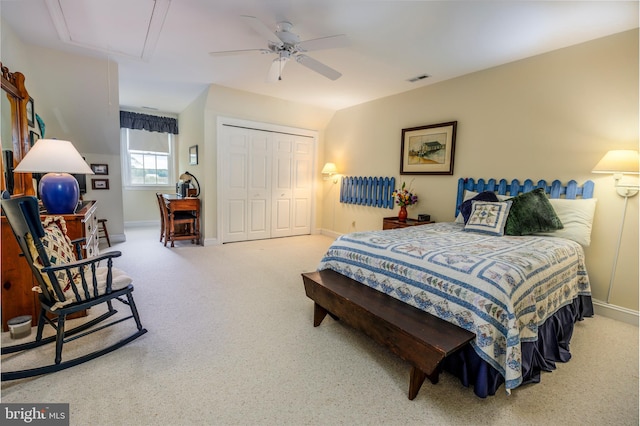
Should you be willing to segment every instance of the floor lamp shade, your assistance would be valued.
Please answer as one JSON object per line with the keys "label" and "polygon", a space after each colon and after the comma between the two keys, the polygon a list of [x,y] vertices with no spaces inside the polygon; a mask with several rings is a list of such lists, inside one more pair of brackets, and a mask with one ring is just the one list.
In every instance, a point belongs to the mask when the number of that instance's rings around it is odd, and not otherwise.
{"label": "floor lamp shade", "polygon": [[78,182],[71,174],[93,174],[93,172],[75,148],[71,142],[57,139],[39,139],[13,171],[19,173],[47,173],[40,179],[39,191],[42,201],[49,214],[64,214],[73,213],[78,203],[80,194]]}

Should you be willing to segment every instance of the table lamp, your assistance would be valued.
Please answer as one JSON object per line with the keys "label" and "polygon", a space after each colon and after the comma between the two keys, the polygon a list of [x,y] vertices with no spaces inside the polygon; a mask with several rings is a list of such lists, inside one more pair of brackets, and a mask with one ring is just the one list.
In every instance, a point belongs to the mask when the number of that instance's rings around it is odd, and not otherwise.
{"label": "table lamp", "polygon": [[195,195],[193,196],[197,198],[200,194],[200,187],[199,183],[197,179],[194,175],[187,171],[184,172],[186,173],[181,174],[179,178],[182,181],[187,184],[190,184],[192,177],[195,182],[197,186],[197,190]]}
{"label": "table lamp", "polygon": [[17,173],[47,173],[40,179],[39,190],[40,197],[48,213],[53,214],[65,214],[74,213],[80,197],[80,192],[77,179],[69,173],[82,174],[94,174],[72,143],[68,141],[55,139],[39,139],[13,171]]}

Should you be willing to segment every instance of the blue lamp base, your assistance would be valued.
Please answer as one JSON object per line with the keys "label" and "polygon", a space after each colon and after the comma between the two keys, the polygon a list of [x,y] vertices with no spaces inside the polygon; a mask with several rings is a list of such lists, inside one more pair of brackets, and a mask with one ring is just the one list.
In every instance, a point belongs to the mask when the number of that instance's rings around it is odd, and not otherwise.
{"label": "blue lamp base", "polygon": [[49,214],[67,214],[74,213],[78,203],[80,195],[79,185],[75,177],[67,173],[48,173],[41,178],[39,185],[39,193],[45,208]]}

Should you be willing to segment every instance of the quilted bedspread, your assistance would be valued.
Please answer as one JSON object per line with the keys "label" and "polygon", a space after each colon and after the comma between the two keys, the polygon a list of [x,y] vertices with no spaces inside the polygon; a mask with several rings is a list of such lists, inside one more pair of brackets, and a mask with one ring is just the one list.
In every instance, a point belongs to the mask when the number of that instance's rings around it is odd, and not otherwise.
{"label": "quilted bedspread", "polygon": [[590,285],[584,261],[584,251],[578,243],[562,238],[527,236],[506,236],[498,237],[463,231],[463,225],[455,223],[439,223],[392,230],[350,233],[339,237],[329,248],[317,269],[331,269],[475,333],[476,337],[472,344],[476,352],[504,376],[507,392],[522,383],[521,362],[521,342],[538,339],[538,327],[558,309],[570,303],[579,295],[590,295]]}

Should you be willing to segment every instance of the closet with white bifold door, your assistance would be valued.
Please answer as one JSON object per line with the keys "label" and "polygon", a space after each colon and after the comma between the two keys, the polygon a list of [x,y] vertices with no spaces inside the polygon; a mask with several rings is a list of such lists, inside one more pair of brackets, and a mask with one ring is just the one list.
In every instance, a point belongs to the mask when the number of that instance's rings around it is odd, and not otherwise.
{"label": "closet with white bifold door", "polygon": [[311,230],[312,188],[315,137],[310,136],[271,131],[228,125],[221,125],[219,135],[219,145],[221,189],[220,208],[222,228],[222,242],[231,242],[310,234]]}

